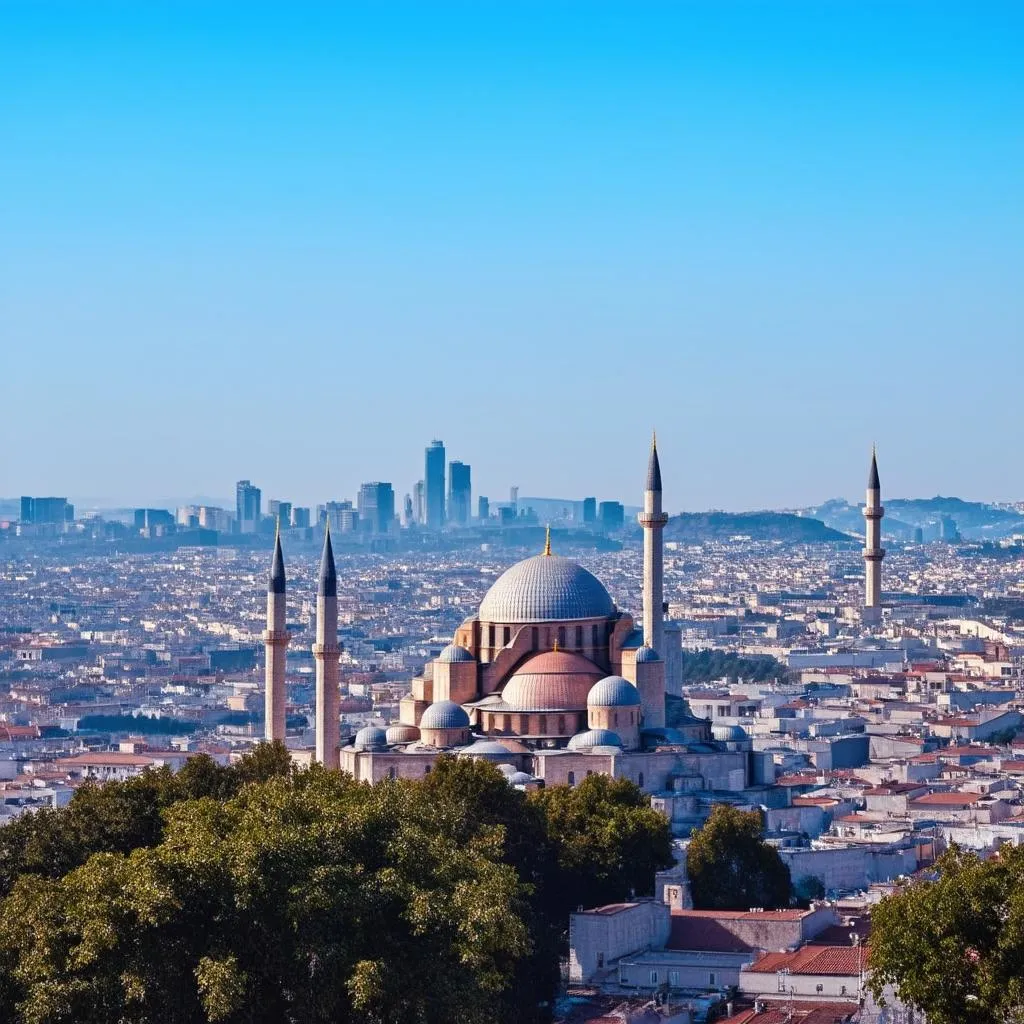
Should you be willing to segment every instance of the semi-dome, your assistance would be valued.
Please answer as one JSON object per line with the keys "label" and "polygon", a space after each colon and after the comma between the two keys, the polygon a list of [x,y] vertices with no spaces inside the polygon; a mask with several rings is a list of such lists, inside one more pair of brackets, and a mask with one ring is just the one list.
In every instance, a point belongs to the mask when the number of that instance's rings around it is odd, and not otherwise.
{"label": "semi-dome", "polygon": [[384,729],[372,726],[367,726],[357,731],[354,738],[353,745],[356,750],[369,751],[378,751],[386,749],[388,744],[387,735]]}
{"label": "semi-dome", "polygon": [[552,651],[535,655],[517,669],[505,686],[501,694],[503,702],[513,711],[581,710],[585,708],[588,692],[601,675],[600,669],[581,655],[563,651]]}
{"label": "semi-dome", "polygon": [[602,729],[591,729],[574,735],[568,742],[568,750],[587,750],[597,747],[612,747],[621,748],[623,744],[619,736],[610,730]]}
{"label": "semi-dome", "polygon": [[635,659],[636,663],[656,662],[661,660],[657,652],[649,646],[644,645],[638,649]]}
{"label": "semi-dome", "polygon": [[388,727],[386,731],[386,741],[388,745],[402,744],[414,742],[420,738],[420,732],[418,728],[412,725],[404,724],[395,724]]}
{"label": "semi-dome", "polygon": [[485,595],[479,610],[479,620],[497,623],[517,623],[570,620],[609,617],[615,613],[615,605],[606,589],[594,575],[571,560],[560,556],[543,554],[516,563],[498,578]]}
{"label": "semi-dome", "polygon": [[470,723],[468,714],[461,706],[451,700],[443,700],[432,704],[424,711],[420,721],[420,730],[439,730],[468,728]]}
{"label": "semi-dome", "polygon": [[642,703],[639,692],[633,684],[621,676],[612,675],[599,680],[590,690],[587,697],[587,706],[591,708],[602,707],[613,707],[638,706]]}
{"label": "semi-dome", "polygon": [[464,647],[451,643],[442,649],[438,656],[437,661],[443,663],[457,663],[472,662],[475,660],[470,652]]}

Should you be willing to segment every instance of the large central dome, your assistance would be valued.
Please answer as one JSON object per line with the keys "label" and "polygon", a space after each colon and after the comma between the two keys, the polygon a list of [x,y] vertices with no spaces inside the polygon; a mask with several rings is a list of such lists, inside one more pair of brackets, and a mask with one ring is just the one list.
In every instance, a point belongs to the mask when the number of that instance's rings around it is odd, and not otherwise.
{"label": "large central dome", "polygon": [[557,555],[541,554],[515,564],[499,577],[486,594],[480,606],[479,617],[481,621],[499,623],[517,623],[572,620],[608,617],[615,613],[614,603],[605,588],[595,576],[569,559]]}

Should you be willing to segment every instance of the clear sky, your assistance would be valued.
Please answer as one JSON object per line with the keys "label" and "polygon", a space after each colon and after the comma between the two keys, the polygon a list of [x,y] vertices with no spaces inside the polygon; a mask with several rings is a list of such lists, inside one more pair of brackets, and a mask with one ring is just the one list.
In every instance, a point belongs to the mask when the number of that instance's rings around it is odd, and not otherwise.
{"label": "clear sky", "polygon": [[422,448],[434,436],[474,468],[474,493],[613,497],[637,500],[651,428],[657,426],[670,509],[778,507],[861,493],[874,440],[888,494],[1024,499],[1024,4],[973,2],[630,2],[304,3],[300,2],[0,2],[0,339],[4,373],[0,494],[57,493],[134,503],[198,494],[232,496],[234,479],[250,476],[270,496],[308,503],[352,495],[362,479],[391,479],[400,497],[422,473]]}

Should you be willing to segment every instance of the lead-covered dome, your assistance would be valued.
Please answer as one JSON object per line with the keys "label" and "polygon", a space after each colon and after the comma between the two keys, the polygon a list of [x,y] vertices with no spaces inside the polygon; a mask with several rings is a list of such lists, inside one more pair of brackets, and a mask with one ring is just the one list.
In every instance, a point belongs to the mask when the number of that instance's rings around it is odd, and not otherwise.
{"label": "lead-covered dome", "polygon": [[600,669],[581,655],[563,651],[552,651],[535,655],[517,669],[505,686],[501,695],[504,704],[514,711],[582,710],[586,707],[587,695],[601,675]]}
{"label": "lead-covered dome", "polygon": [[594,575],[568,558],[543,553],[516,563],[500,576],[485,595],[479,610],[479,620],[497,623],[518,623],[548,621],[560,621],[608,617],[615,613],[615,605],[606,589]]}
{"label": "lead-covered dome", "polygon": [[458,663],[465,663],[474,661],[473,655],[465,648],[452,643],[443,648],[439,654],[437,660],[438,662],[451,664]]}
{"label": "lead-covered dome", "polygon": [[442,730],[468,728],[470,724],[469,717],[464,708],[451,700],[442,700],[432,704],[423,712],[419,727],[421,731],[428,730]]}
{"label": "lead-covered dome", "polygon": [[616,733],[605,729],[591,729],[577,734],[570,738],[567,748],[571,750],[588,750],[597,747],[622,747],[622,741]]}
{"label": "lead-covered dome", "polygon": [[621,707],[638,706],[642,703],[639,692],[633,684],[621,676],[612,675],[604,678],[595,684],[589,692],[587,698],[587,706],[592,708],[601,707]]}
{"label": "lead-covered dome", "polygon": [[388,744],[385,729],[373,726],[366,726],[357,731],[354,738],[353,745],[356,750],[367,751],[381,751],[386,749]]}

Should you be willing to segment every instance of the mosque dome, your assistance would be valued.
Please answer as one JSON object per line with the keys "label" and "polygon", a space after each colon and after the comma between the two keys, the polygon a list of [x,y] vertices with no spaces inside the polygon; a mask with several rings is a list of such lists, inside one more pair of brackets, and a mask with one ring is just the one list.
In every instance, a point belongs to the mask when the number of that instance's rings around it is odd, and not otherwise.
{"label": "mosque dome", "polygon": [[514,764],[506,763],[501,763],[497,764],[498,770],[504,775],[509,776],[515,774],[518,770]]}
{"label": "mosque dome", "polygon": [[656,651],[651,647],[644,645],[637,652],[635,660],[638,663],[656,662],[661,660]]}
{"label": "mosque dome", "polygon": [[572,620],[608,617],[615,613],[615,605],[607,591],[596,577],[570,559],[550,554],[541,554],[516,563],[498,578],[488,591],[480,605],[479,616],[481,621],[499,623],[519,623]]}
{"label": "mosque dome", "polygon": [[591,708],[602,707],[640,706],[641,702],[640,694],[635,686],[623,677],[616,675],[611,675],[600,680],[592,687],[587,696],[587,706]]}
{"label": "mosque dome", "polygon": [[451,700],[443,700],[432,704],[424,711],[420,721],[420,730],[433,730],[466,729],[470,726],[469,716],[461,706]]}
{"label": "mosque dome", "polygon": [[472,662],[475,660],[472,655],[466,648],[452,643],[443,648],[438,656],[437,661],[443,663],[459,663]]}
{"label": "mosque dome", "polygon": [[357,731],[353,743],[356,750],[367,751],[382,751],[388,746],[387,735],[384,729],[372,726],[367,726]]}
{"label": "mosque dome", "polygon": [[507,778],[510,785],[514,786],[531,784],[538,781],[535,777],[521,771],[518,771]]}
{"label": "mosque dome", "polygon": [[458,754],[459,757],[471,757],[489,761],[493,763],[504,762],[510,764],[515,761],[516,756],[506,747],[498,741],[490,740],[479,740],[465,747],[461,748]]}
{"label": "mosque dome", "polygon": [[501,693],[503,702],[513,711],[581,710],[586,707],[587,695],[601,675],[600,669],[581,655],[563,651],[550,651],[533,656],[512,675]]}
{"label": "mosque dome", "polygon": [[395,724],[387,728],[386,733],[386,741],[388,745],[404,744],[414,742],[420,738],[420,732],[418,728],[414,726],[405,724]]}
{"label": "mosque dome", "polygon": [[602,729],[591,729],[577,734],[570,738],[567,747],[571,750],[588,750],[598,747],[611,747],[622,748],[622,742],[619,736],[610,730]]}
{"label": "mosque dome", "polygon": [[721,742],[741,742],[748,739],[748,734],[742,727],[737,725],[716,724],[712,726],[712,735],[715,740]]}

